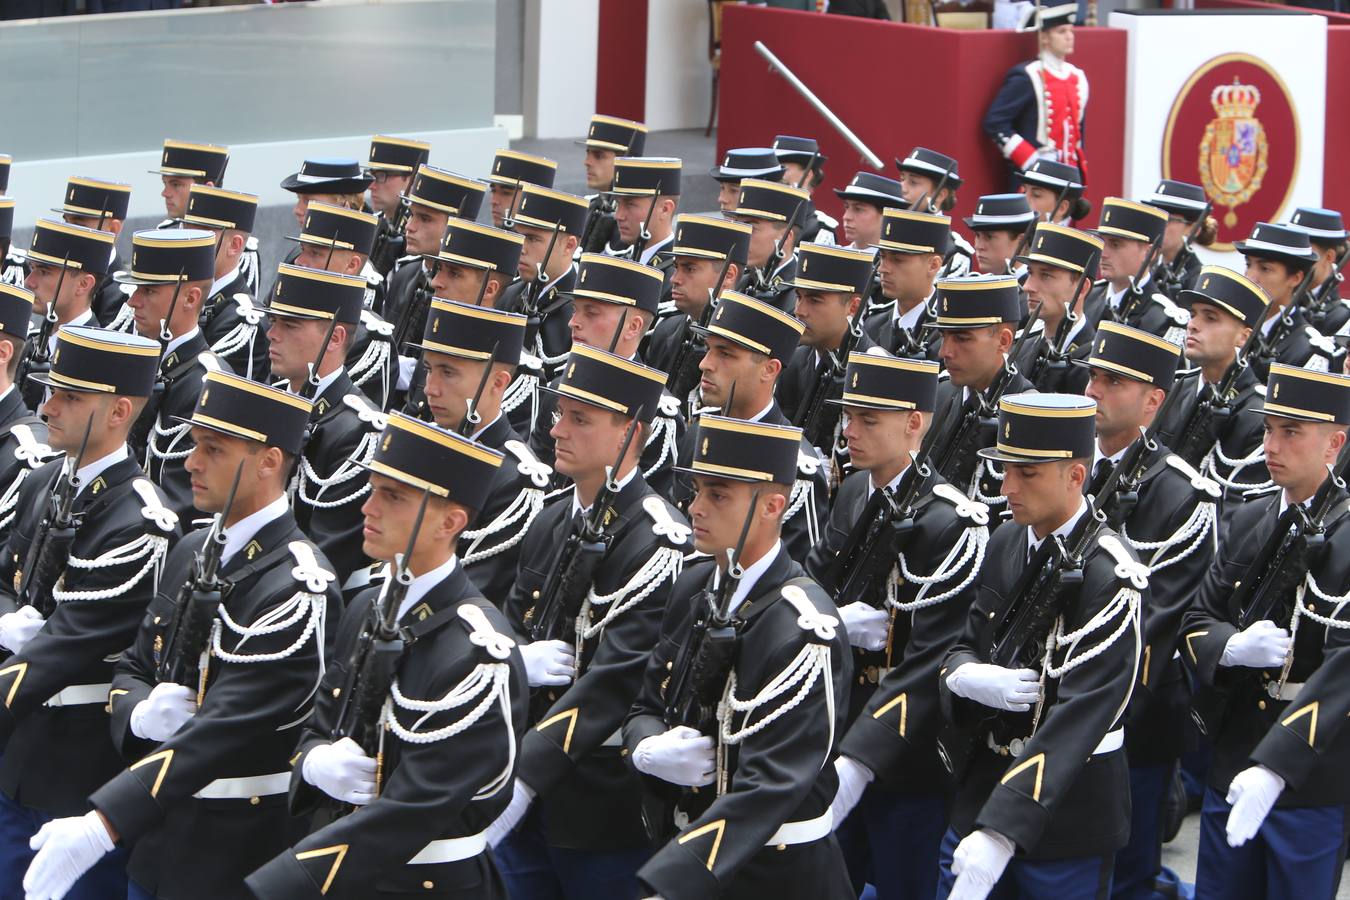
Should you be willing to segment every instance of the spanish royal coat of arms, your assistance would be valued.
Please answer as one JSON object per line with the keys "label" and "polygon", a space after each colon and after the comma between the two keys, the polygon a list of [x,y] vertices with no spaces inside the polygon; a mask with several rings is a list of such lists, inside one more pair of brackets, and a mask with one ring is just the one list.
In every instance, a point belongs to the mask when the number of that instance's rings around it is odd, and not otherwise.
{"label": "spanish royal coat of arms", "polygon": [[1223,220],[1226,226],[1233,227],[1238,221],[1233,209],[1247,202],[1260,189],[1267,170],[1268,146],[1266,133],[1255,113],[1262,95],[1255,86],[1240,84],[1236,76],[1232,83],[1216,86],[1211,93],[1211,104],[1217,116],[1207,124],[1199,149],[1199,171],[1204,189],[1217,205],[1229,208]]}

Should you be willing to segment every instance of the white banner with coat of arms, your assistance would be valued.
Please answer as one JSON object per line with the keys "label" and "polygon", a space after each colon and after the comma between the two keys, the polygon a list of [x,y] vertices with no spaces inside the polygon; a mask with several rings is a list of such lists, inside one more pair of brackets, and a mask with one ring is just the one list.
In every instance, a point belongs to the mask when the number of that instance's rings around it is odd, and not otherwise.
{"label": "white banner with coat of arms", "polygon": [[1246,237],[1258,221],[1286,221],[1297,206],[1322,206],[1326,84],[1326,18],[1280,8],[1268,11],[1113,12],[1110,25],[1129,32],[1123,188],[1127,197],[1140,200],[1151,194],[1161,178],[1170,178],[1204,186],[1220,230],[1213,248],[1201,251],[1202,259],[1242,269],[1242,260],[1232,249],[1232,242]]}

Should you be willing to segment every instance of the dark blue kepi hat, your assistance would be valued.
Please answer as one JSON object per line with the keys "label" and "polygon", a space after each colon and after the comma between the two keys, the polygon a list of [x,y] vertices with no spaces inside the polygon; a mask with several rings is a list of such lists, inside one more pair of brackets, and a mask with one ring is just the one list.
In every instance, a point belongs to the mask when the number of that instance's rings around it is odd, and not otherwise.
{"label": "dark blue kepi hat", "polygon": [[1021,393],[1000,398],[997,438],[994,447],[977,450],[978,455],[986,459],[1006,463],[1023,464],[1093,458],[1096,442],[1095,418],[1096,402],[1083,396],[1053,393]]}
{"label": "dark blue kepi hat", "polygon": [[795,427],[772,425],[713,415],[703,415],[698,418],[692,461],[686,466],[675,466],[676,470],[685,473],[755,483],[793,484],[797,476],[799,449],[803,431]]}
{"label": "dark blue kepi hat", "polygon": [[389,417],[372,459],[363,466],[370,471],[477,511],[482,509],[494,483],[493,476],[504,458],[501,453],[428,423],[394,412]]}
{"label": "dark blue kepi hat", "polygon": [[48,371],[29,374],[30,379],[51,389],[77,392],[113,394],[134,397],[148,397],[152,392],[160,362],[161,348],[158,342],[144,337],[87,326],[62,326],[56,334],[57,341]]}
{"label": "dark blue kepi hat", "polygon": [[212,371],[206,374],[196,407],[189,417],[173,417],[176,421],[210,429],[228,435],[279,448],[289,454],[298,454],[303,447],[313,406],[311,401],[294,394],[229,373]]}

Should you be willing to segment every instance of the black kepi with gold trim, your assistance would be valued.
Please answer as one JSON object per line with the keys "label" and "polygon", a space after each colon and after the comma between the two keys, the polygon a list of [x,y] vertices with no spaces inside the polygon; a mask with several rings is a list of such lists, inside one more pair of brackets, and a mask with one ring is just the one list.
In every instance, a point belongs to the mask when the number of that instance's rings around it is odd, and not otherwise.
{"label": "black kepi with gold trim", "polygon": [[0,282],[0,333],[21,342],[27,340],[28,328],[32,315],[34,296],[33,292],[23,287]]}
{"label": "black kepi with gold trim", "polygon": [[1195,303],[1207,303],[1218,307],[1250,327],[1255,327],[1264,320],[1270,298],[1263,288],[1240,274],[1222,266],[1207,265],[1202,268],[1193,287],[1179,292],[1175,302],[1184,308],[1189,308]]}
{"label": "black kepi with gold trim", "polygon": [[511,187],[517,187],[526,183],[552,189],[556,177],[557,163],[553,160],[543,157],[507,149],[500,149],[495,154],[490,174],[487,180],[491,183]]}
{"label": "black kepi with gold trim", "polygon": [[526,316],[444,299],[436,298],[431,303],[421,343],[413,345],[427,352],[444,354],[464,359],[485,361],[490,358],[499,363],[518,365],[523,348],[525,331],[528,320]]}
{"label": "black kepi with gold trim", "polygon": [[161,348],[158,342],[138,335],[121,333],[95,327],[66,325],[58,329],[49,372],[34,372],[29,378],[54,390],[112,394],[134,397],[148,397],[152,392],[160,362]]}
{"label": "black kepi with gold trim", "polygon": [[189,226],[216,229],[231,229],[249,233],[253,231],[259,199],[256,195],[198,184],[192,184],[186,210],[180,221]]}
{"label": "black kepi with gold trim", "polygon": [[191,178],[196,183],[209,183],[218,187],[222,185],[229,159],[229,148],[224,146],[165,139],[163,146],[160,168],[148,171],[162,176]]}
{"label": "black kepi with gold trim", "polygon": [[798,209],[810,200],[810,192],[783,183],[754,179],[745,179],[740,182],[740,190],[737,207],[730,214],[739,217],[754,218],[786,223],[796,215]]}
{"label": "black kepi with gold trim", "polygon": [[585,198],[569,193],[550,189],[527,183],[522,185],[513,218],[514,225],[550,230],[558,226],[560,233],[580,236],[584,230],[590,204]]}
{"label": "black kepi with gold trim", "polygon": [[421,165],[417,171],[405,196],[410,202],[431,208],[438,211],[472,220],[477,218],[484,198],[488,190],[488,184],[427,165]]}
{"label": "black kepi with gold trim", "polygon": [[379,226],[379,219],[377,215],[363,211],[316,201],[308,205],[303,229],[298,237],[286,236],[287,240],[328,248],[352,251],[367,257],[372,250]]}
{"label": "black kepi with gold trim", "polygon": [[1021,393],[1000,398],[997,436],[995,446],[978,450],[978,455],[986,459],[1007,463],[1021,464],[1093,458],[1096,442],[1095,416],[1097,403],[1085,396],[1055,393]]}
{"label": "black kepi with gold trim", "polygon": [[174,417],[176,421],[210,429],[228,435],[279,448],[289,454],[297,454],[302,450],[313,406],[311,401],[294,394],[230,373],[212,371],[206,373],[201,394],[191,417]]}
{"label": "black kepi with gold trim", "polygon": [[883,210],[881,237],[875,246],[882,251],[912,254],[933,254],[944,255],[950,243],[951,219],[945,215],[894,208]]}
{"label": "black kepi with gold trim", "polygon": [[799,290],[853,294],[862,294],[866,292],[874,270],[874,256],[866,251],[826,245],[806,243],[797,248],[798,270],[794,279],[788,285]]}
{"label": "black kepi with gold trim", "polygon": [[587,403],[627,417],[637,416],[643,423],[650,423],[656,415],[667,376],[664,372],[587,345],[575,344],[567,359],[561,379],[555,386],[540,385],[540,389]]}
{"label": "black kepi with gold trim", "polygon": [[187,283],[214,280],[217,240],[216,235],[208,231],[184,228],[180,229],[155,229],[139,231],[133,235],[130,269],[114,273],[113,279],[120,284],[137,285],[173,284],[181,281]]}
{"label": "black kepi with gold trim", "polygon": [[1002,323],[1018,323],[1021,317],[1020,283],[1016,277],[1005,275],[981,275],[970,277],[943,279],[936,282],[937,298],[937,311],[935,322],[925,323],[925,327],[944,329],[965,329],[985,327]]}
{"label": "black kepi with gold trim", "polygon": [[754,483],[793,484],[797,477],[799,452],[802,430],[794,427],[773,425],[714,415],[701,415],[698,420],[694,446],[695,452],[688,466],[675,466],[677,472]]}
{"label": "black kepi with gold trim", "polygon": [[840,399],[827,399],[826,403],[888,411],[908,411],[933,412],[936,404],[936,394],[940,364],[935,361],[901,358],[882,352],[855,352],[850,353],[845,374],[844,388]]}
{"label": "black kepi with gold trim", "polygon": [[1160,239],[1166,227],[1169,218],[1167,212],[1157,207],[1109,196],[1103,202],[1099,223],[1095,231],[1100,234],[1114,236],[1147,243]]}
{"label": "black kepi with gold trim", "polygon": [[1178,364],[1181,359],[1181,347],[1149,332],[1121,324],[1105,321],[1099,325],[1093,340],[1089,357],[1085,360],[1073,359],[1074,364],[1087,368],[1096,368],[1152,385],[1167,391],[1172,388]]}
{"label": "black kepi with gold trim", "polygon": [[706,328],[695,322],[689,326],[698,334],[722,338],[785,363],[789,360],[798,345],[805,326],[802,322],[769,304],[735,291],[722,291],[714,313]]}
{"label": "black kepi with gold trim", "polygon": [[664,281],[661,270],[629,260],[598,253],[587,253],[580,256],[575,285],[569,296],[634,307],[655,317],[657,312]]}
{"label": "black kepi with gold trim", "polygon": [[683,214],[676,217],[674,228],[675,234],[671,252],[675,256],[685,256],[715,260],[720,263],[730,255],[731,262],[743,268],[746,264],[752,227],[746,224],[709,216]]}
{"label": "black kepi with gold trim", "polygon": [[341,323],[355,323],[359,321],[367,285],[363,277],[345,275],[283,263],[279,265],[275,286],[265,305],[260,305],[265,315],[305,319],[336,320]]}
{"label": "black kepi with gold trim", "polygon": [[636,121],[600,114],[592,115],[586,139],[576,142],[590,148],[610,151],[624,155],[639,156],[643,153],[648,129],[646,125]]}
{"label": "black kepi with gold trim", "polygon": [[131,185],[81,177],[70,177],[67,183],[62,207],[52,208],[53,212],[76,217],[124,220],[128,213]]}
{"label": "black kepi with gold trim", "polygon": [[54,266],[65,265],[72,269],[101,276],[107,273],[116,239],[115,234],[56,221],[41,219],[35,225],[27,257],[31,262]]}
{"label": "black kepi with gold trim", "polygon": [[371,141],[368,160],[365,167],[369,171],[383,171],[406,175],[412,175],[419,167],[428,161],[432,145],[425,141],[382,135],[374,135]]}
{"label": "black kepi with gold trim", "polygon": [[0,242],[9,242],[12,238],[13,222],[16,199],[0,196]]}
{"label": "black kepi with gold trim", "polygon": [[1014,260],[1025,264],[1041,263],[1070,271],[1075,274],[1082,274],[1086,268],[1089,279],[1095,277],[1104,243],[1102,239],[1088,232],[1051,223],[1042,222],[1037,224],[1024,254]]}
{"label": "black kepi with gold trim", "polygon": [[12,163],[12,157],[8,154],[0,154],[0,194],[6,193],[8,188]]}
{"label": "black kepi with gold trim", "polygon": [[481,509],[488,499],[494,480],[493,476],[504,458],[502,454],[431,424],[397,413],[390,415],[372,459],[364,466],[372,473],[387,477],[476,511]]}
{"label": "black kepi with gold trim", "polygon": [[681,187],[682,162],[679,158],[661,157],[621,157],[616,160],[612,185],[606,193],[621,196],[679,196]]}
{"label": "black kepi with gold trim", "polygon": [[1271,363],[1264,400],[1260,407],[1251,407],[1252,411],[1268,415],[1314,422],[1334,423],[1340,425],[1350,424],[1350,377],[1342,374],[1315,371],[1279,363]]}
{"label": "black kepi with gold trim", "polygon": [[427,254],[426,258],[433,262],[440,262],[477,269],[494,270],[514,278],[525,238],[520,234],[452,216],[448,219],[447,227],[436,254]]}

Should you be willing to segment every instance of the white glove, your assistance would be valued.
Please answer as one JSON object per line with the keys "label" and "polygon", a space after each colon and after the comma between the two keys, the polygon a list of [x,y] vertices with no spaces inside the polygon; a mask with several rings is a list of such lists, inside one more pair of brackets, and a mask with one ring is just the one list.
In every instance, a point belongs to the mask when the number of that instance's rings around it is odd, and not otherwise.
{"label": "white glove", "polygon": [[396,386],[397,390],[402,391],[406,391],[411,387],[412,379],[417,367],[418,362],[417,358],[399,355],[398,360],[398,372]]}
{"label": "white glove", "polygon": [[515,779],[512,797],[506,809],[487,828],[486,835],[489,846],[494,848],[517,827],[526,814],[537,793],[519,779]]}
{"label": "white glove", "polygon": [[376,788],[375,779],[376,761],[368,756],[351,738],[345,737],[334,743],[317,745],[307,753],[302,764],[302,778],[335,800],[358,806],[366,805],[374,799]]}
{"label": "white glove", "polygon": [[1026,711],[1037,701],[1039,694],[1039,674],[1033,670],[1025,668],[1015,670],[984,663],[964,663],[947,676],[947,686],[953,693],[992,708],[1010,711]]}
{"label": "white glove", "polygon": [[1225,799],[1232,807],[1226,825],[1227,840],[1230,847],[1239,847],[1251,839],[1257,832],[1282,792],[1286,783],[1282,777],[1262,765],[1256,765],[1239,772],[1231,782]]}
{"label": "white glove", "polygon": [[575,667],[575,656],[573,646],[559,639],[548,641],[536,641],[519,647],[526,669],[529,687],[565,685],[572,681]]}
{"label": "white glove", "polygon": [[1275,668],[1283,666],[1291,641],[1290,634],[1286,629],[1276,626],[1271,620],[1261,620],[1230,637],[1224,648],[1219,665],[1231,667]]}
{"label": "white glove", "polygon": [[129,722],[132,733],[142,739],[158,742],[166,741],[175,734],[196,714],[197,708],[195,692],[185,686],[167,682],[156,685],[146,699],[141,701],[133,708]]}
{"label": "white glove", "polygon": [[46,823],[29,841],[30,847],[37,852],[23,879],[26,900],[60,900],[80,878],[106,854],[115,848],[111,837],[97,812],[91,811],[82,816],[56,819]]}
{"label": "white glove", "polygon": [[645,738],[634,748],[633,762],[638,771],[677,785],[692,787],[711,784],[715,777],[715,753],[713,740],[691,727],[682,725],[662,733]]}
{"label": "white glove", "polygon": [[840,755],[834,761],[838,782],[838,787],[831,805],[831,809],[835,830],[839,827],[859,802],[866,788],[875,778],[874,773],[865,766],[850,758]]}
{"label": "white glove", "polygon": [[15,612],[0,615],[0,645],[15,653],[20,652],[23,648],[43,627],[45,620],[35,608],[26,604]]}
{"label": "white glove", "polygon": [[888,636],[890,616],[886,611],[877,609],[861,601],[856,601],[842,607],[838,610],[847,632],[850,644],[863,650],[876,651],[884,649]]}
{"label": "white glove", "polygon": [[966,836],[955,849],[951,869],[957,877],[948,900],[984,900],[998,882],[1016,850],[1011,840],[997,832],[986,828],[977,830]]}

